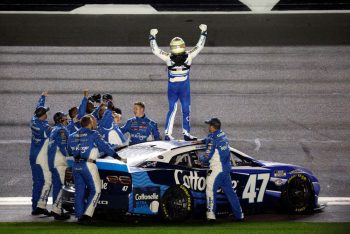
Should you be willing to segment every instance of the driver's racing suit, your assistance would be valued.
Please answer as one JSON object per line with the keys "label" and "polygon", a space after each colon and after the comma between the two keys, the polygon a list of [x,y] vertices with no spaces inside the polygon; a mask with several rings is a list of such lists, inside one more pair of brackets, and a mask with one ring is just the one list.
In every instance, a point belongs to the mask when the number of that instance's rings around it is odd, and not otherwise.
{"label": "driver's racing suit", "polygon": [[216,130],[216,131],[208,135],[204,142],[206,143],[206,155],[199,158],[202,160],[200,161],[209,162],[210,166],[206,181],[207,211],[207,219],[215,219],[216,203],[216,198],[217,190],[221,187],[227,198],[231,206],[232,212],[234,216],[237,220],[243,219],[243,215],[239,200],[235,192],[232,187],[231,177],[230,175],[231,165],[230,148],[228,140],[224,132],[220,130]]}
{"label": "driver's racing suit", "polygon": [[177,109],[177,101],[180,100],[182,109],[183,119],[183,135],[190,135],[190,108],[191,102],[190,85],[189,74],[192,61],[204,47],[205,41],[206,41],[207,31],[201,33],[201,35],[197,44],[192,50],[188,51],[181,55],[175,55],[166,52],[160,49],[157,44],[155,37],[150,36],[150,45],[153,53],[165,62],[168,68],[168,96],[169,110],[167,114],[165,125],[165,135],[171,136],[172,134],[174,121]]}

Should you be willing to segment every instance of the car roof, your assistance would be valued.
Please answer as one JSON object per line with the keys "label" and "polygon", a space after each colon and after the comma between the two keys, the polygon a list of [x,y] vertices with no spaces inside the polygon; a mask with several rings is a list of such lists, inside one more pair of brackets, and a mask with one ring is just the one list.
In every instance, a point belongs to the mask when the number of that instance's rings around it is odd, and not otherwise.
{"label": "car roof", "polygon": [[[128,165],[137,165],[140,163],[148,161],[156,161],[160,162],[169,163],[170,159],[175,155],[176,155],[194,150],[205,149],[205,144],[198,142],[189,142],[181,140],[175,140],[171,141],[155,141],[142,143],[130,146],[126,148],[117,153],[123,158],[125,157],[128,158]],[[230,150],[243,156],[244,157],[249,158],[254,160],[255,159],[234,148],[230,147]]]}
{"label": "car roof", "polygon": [[173,140],[171,141],[154,141],[142,143],[133,146],[129,146],[129,148],[136,146],[152,146],[158,148],[160,148],[166,150],[173,150],[177,148],[188,146],[197,145],[201,144],[202,143],[186,141],[182,140]]}
{"label": "car roof", "polygon": [[168,163],[172,156],[185,152],[197,149],[202,149],[205,147],[204,144],[196,142],[189,142],[177,140],[172,141],[155,141],[142,143],[130,146],[119,151],[118,153],[120,157],[128,159],[128,165],[137,165],[142,162],[151,160]]}

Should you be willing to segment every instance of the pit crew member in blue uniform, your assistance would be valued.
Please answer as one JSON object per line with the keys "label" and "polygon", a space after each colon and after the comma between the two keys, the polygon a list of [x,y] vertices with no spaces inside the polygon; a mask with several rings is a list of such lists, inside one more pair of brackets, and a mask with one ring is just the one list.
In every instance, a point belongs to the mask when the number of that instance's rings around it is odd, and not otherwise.
{"label": "pit crew member in blue uniform", "polygon": [[115,117],[116,113],[114,111],[114,106],[112,102],[108,102],[108,107],[105,106],[101,107],[100,111],[102,116],[102,117],[99,123],[97,131],[103,136],[104,140],[111,144],[114,147],[120,147],[127,144],[125,137],[121,131],[119,127],[115,122]]}
{"label": "pit crew member in blue uniform", "polygon": [[49,110],[49,108],[45,106],[45,100],[49,92],[44,91],[41,96],[39,100],[35,111],[30,124],[32,135],[30,151],[30,164],[32,172],[33,187],[32,188],[32,215],[39,215],[41,214],[50,215],[46,208],[47,201],[51,187],[51,175],[48,164],[48,149],[49,137],[52,129],[49,125],[47,119],[47,113]]}
{"label": "pit crew member in blue uniform", "polygon": [[133,109],[135,117],[128,119],[125,125],[120,128],[123,134],[129,133],[130,134],[129,145],[132,145],[142,143],[147,141],[160,140],[160,135],[158,129],[157,123],[149,118],[145,115],[145,104],[142,102],[135,102],[134,105]]}
{"label": "pit crew member in blue uniform", "polygon": [[85,89],[83,92],[84,96],[79,107],[80,108],[74,107],[72,107],[69,111],[69,115],[71,118],[68,122],[67,131],[68,129],[69,134],[71,134],[77,131],[80,127],[80,119],[86,114],[92,113],[87,111],[90,107],[91,108],[92,103],[89,103],[88,96],[88,89]]}
{"label": "pit crew member in blue uniform", "polygon": [[66,127],[68,123],[68,119],[66,114],[62,112],[56,112],[53,118],[55,123],[53,130],[50,135],[48,150],[48,157],[49,167],[52,174],[52,181],[53,189],[52,187],[53,201],[53,206],[51,214],[57,220],[62,220],[69,219],[71,216],[63,212],[62,205],[62,187],[64,180],[65,172],[67,165],[66,156],[68,156],[67,149],[68,131]]}
{"label": "pit crew member in blue uniform", "polygon": [[[96,119],[91,115],[85,115],[81,120],[81,128],[76,132],[70,135],[68,139],[68,150],[69,154],[74,156],[75,161],[73,164],[73,173],[75,184],[75,211],[78,222],[85,223],[90,223],[101,192],[101,182],[98,170],[96,164],[96,160],[99,156],[99,151],[102,151],[116,159],[126,162],[126,160],[122,160],[118,155],[102,137],[96,130]],[[88,190],[88,198],[85,197],[86,193],[86,186]]]}
{"label": "pit crew member in blue uniform", "polygon": [[207,25],[201,24],[199,27],[201,31],[201,34],[198,42],[194,48],[186,52],[185,42],[180,37],[176,37],[171,40],[170,45],[171,53],[165,52],[158,47],[156,40],[157,29],[151,29],[149,38],[152,51],[154,54],[165,62],[168,68],[168,95],[169,111],[168,111],[165,123],[165,140],[173,140],[172,134],[174,121],[177,109],[177,103],[180,99],[182,109],[183,119],[183,123],[182,123],[184,139],[187,141],[197,140],[198,139],[190,134],[190,111],[191,101],[189,73],[192,61],[204,47],[207,35]]}
{"label": "pit crew member in blue uniform", "polygon": [[238,197],[232,187],[231,176],[230,177],[231,163],[230,148],[228,140],[225,134],[221,129],[221,121],[217,118],[213,118],[204,122],[208,125],[209,136],[202,142],[206,143],[206,154],[199,159],[204,162],[208,162],[210,170],[209,171],[206,180],[207,211],[206,215],[208,220],[215,220],[216,202],[216,198],[217,190],[221,187],[227,198],[231,206],[232,212],[234,216],[236,221],[242,221],[244,218]]}

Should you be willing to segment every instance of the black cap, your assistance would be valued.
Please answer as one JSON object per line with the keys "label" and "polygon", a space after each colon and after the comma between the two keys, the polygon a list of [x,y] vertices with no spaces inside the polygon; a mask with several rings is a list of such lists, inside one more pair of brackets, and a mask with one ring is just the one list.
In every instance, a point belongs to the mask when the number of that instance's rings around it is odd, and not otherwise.
{"label": "black cap", "polygon": [[87,99],[90,101],[100,103],[101,101],[101,94],[94,94]]}
{"label": "black cap", "polygon": [[107,93],[105,94],[103,94],[102,99],[108,101],[106,100],[111,100],[109,101],[113,100],[113,98],[111,94]]}
{"label": "black cap", "polygon": [[216,129],[220,129],[221,127],[221,121],[217,118],[213,118],[206,120],[205,123],[210,125],[216,128]]}
{"label": "black cap", "polygon": [[67,114],[63,112],[58,112],[54,114],[53,119],[55,123],[55,124],[59,123],[63,123],[62,122],[63,117],[67,117]]}
{"label": "black cap", "polygon": [[49,107],[42,106],[38,106],[40,107],[37,107],[34,113],[35,117],[39,118],[48,112],[50,109]]}

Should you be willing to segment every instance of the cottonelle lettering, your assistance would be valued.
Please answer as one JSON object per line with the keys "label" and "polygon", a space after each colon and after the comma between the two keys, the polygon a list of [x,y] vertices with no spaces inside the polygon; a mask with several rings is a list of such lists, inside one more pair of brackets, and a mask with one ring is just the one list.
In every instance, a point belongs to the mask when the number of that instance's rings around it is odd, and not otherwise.
{"label": "cottonelle lettering", "polygon": [[[177,184],[182,184],[186,187],[195,190],[200,191],[204,191],[206,187],[206,178],[204,177],[198,176],[198,172],[196,171],[191,171],[190,170],[189,175],[181,170],[175,170],[174,175],[176,185]],[[239,181],[232,180],[232,188],[235,190],[237,186],[238,182]],[[218,190],[218,192],[222,192],[220,187]]]}

